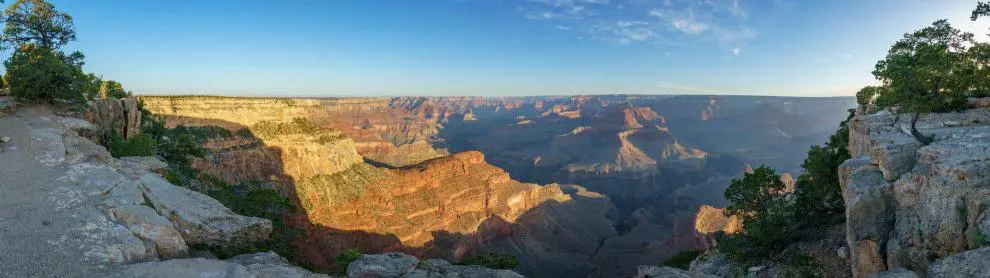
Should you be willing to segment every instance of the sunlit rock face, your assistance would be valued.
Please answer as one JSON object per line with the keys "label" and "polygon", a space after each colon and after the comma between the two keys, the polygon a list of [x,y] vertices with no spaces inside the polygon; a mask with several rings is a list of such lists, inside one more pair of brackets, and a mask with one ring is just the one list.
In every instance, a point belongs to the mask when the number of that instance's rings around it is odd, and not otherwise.
{"label": "sunlit rock face", "polygon": [[[617,234],[609,217],[615,213],[607,198],[575,186],[526,184],[510,179],[507,173],[486,163],[481,152],[464,152],[397,169],[385,169],[359,165],[347,171],[299,182],[299,195],[311,221],[320,228],[312,230],[304,256],[313,256],[313,262],[328,263],[333,259],[322,254],[329,248],[344,248],[361,241],[361,247],[379,251],[401,251],[426,257],[436,257],[456,260],[475,253],[495,251],[516,255],[522,264],[520,272],[541,277],[549,277],[562,274],[586,274],[594,265],[590,258],[601,241]],[[327,230],[335,231],[323,236],[312,236]]]}
{"label": "sunlit rock face", "polygon": [[990,144],[990,113],[984,108],[954,113],[926,114],[918,119],[917,128],[923,134],[933,136],[934,141],[927,145],[922,144],[909,133],[910,117],[897,117],[885,111],[858,114],[850,123],[849,148],[853,157],[840,165],[839,174],[846,206],[847,242],[850,250],[852,271],[855,277],[865,277],[882,271],[904,268],[920,273],[937,273],[953,278],[953,270],[943,269],[947,264],[932,263],[939,259],[948,262],[955,262],[970,255],[959,256],[954,254],[985,246],[984,235],[990,234],[990,213],[985,210],[990,201],[987,174],[990,167],[990,156],[986,151]]}
{"label": "sunlit rock face", "polygon": [[742,227],[742,221],[735,216],[726,216],[724,210],[703,204],[699,209],[695,222],[695,230],[701,233],[708,234],[712,234],[719,231],[722,231],[728,234],[732,234],[741,231]]}

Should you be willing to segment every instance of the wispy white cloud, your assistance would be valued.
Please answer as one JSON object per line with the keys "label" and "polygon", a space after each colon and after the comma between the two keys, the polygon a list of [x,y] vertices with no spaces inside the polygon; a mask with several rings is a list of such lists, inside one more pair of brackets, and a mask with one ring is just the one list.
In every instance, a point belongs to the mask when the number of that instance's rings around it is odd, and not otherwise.
{"label": "wispy white cloud", "polygon": [[647,1],[641,0],[529,0],[521,3],[518,7],[527,18],[543,20],[558,21],[559,25],[567,26],[576,30],[587,30],[594,39],[621,44],[630,44],[639,42],[657,45],[680,45],[696,43],[717,43],[737,48],[760,33],[749,20],[754,16],[744,0],[706,0],[702,1],[680,0]]}
{"label": "wispy white cloud", "polygon": [[568,26],[562,25],[557,25],[556,24],[555,29],[564,30],[571,30],[572,28]]}
{"label": "wispy white cloud", "polygon": [[740,54],[741,50],[741,48],[733,48],[729,50],[731,51],[734,56],[738,56]]}
{"label": "wispy white cloud", "polygon": [[670,23],[677,29],[682,32],[689,34],[698,35],[709,29],[708,25],[703,23],[691,21],[684,19],[677,19]]}

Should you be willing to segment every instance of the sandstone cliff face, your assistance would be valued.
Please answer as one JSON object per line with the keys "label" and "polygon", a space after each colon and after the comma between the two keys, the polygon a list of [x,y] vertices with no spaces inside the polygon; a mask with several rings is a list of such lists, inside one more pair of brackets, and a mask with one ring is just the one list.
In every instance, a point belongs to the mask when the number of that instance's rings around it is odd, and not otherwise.
{"label": "sandstone cliff face", "polygon": [[98,141],[105,140],[114,132],[126,139],[132,138],[140,133],[141,121],[142,115],[138,108],[138,101],[132,98],[126,99],[97,99],[89,101],[88,109],[82,115],[84,119],[94,124],[97,130],[91,134],[83,134]]}
{"label": "sandstone cliff face", "polygon": [[167,123],[171,126],[179,124],[198,126],[208,125],[224,127],[233,131],[249,127],[263,121],[288,122],[297,117],[307,118],[322,126],[338,130],[356,142],[357,151],[362,155],[376,161],[395,166],[406,165],[447,154],[445,150],[433,148],[429,143],[437,131],[441,122],[454,113],[448,110],[462,111],[459,105],[450,108],[436,105],[429,99],[414,101],[403,99],[377,98],[315,99],[240,98],[226,97],[141,97],[150,112],[167,117]]}
{"label": "sandstone cliff face", "polygon": [[717,208],[706,205],[699,206],[699,210],[695,222],[695,229],[699,232],[707,234],[712,234],[719,231],[722,231],[728,234],[739,232],[742,228],[742,222],[735,215],[726,217],[723,209]]}
{"label": "sandstone cliff face", "polygon": [[[298,193],[311,223],[337,232],[324,235],[325,229],[313,230],[302,252],[317,264],[326,264],[324,251],[337,252],[356,244],[364,250],[375,252],[402,251],[423,256],[456,260],[476,252],[495,251],[513,254],[521,259],[520,271],[539,277],[570,273],[584,276],[594,265],[589,258],[602,239],[616,234],[608,217],[612,209],[607,198],[573,186],[524,184],[513,180],[502,170],[487,164],[481,152],[466,152],[396,169],[387,169],[358,164],[348,170],[331,175],[323,175],[299,182]],[[378,238],[367,233],[384,235]]]}
{"label": "sandstone cliff face", "polygon": [[986,245],[984,235],[990,235],[990,212],[986,211],[990,196],[987,177],[990,170],[990,124],[990,111],[983,109],[969,109],[961,113],[926,114],[919,119],[918,128],[922,133],[934,136],[934,141],[927,145],[921,144],[908,133],[910,117],[901,115],[900,119],[884,111],[869,115],[861,113],[850,123],[850,150],[854,158],[844,162],[839,171],[847,212],[847,242],[851,252],[851,260],[854,276],[861,277],[889,269],[906,268],[923,274],[934,260]]}

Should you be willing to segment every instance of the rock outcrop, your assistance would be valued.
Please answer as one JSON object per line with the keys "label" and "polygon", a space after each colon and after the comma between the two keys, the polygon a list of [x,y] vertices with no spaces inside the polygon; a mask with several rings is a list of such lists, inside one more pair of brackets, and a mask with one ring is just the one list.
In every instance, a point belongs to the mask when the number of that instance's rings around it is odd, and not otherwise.
{"label": "rock outcrop", "polygon": [[[168,184],[154,173],[165,165],[153,158],[113,158],[106,149],[87,139],[79,136],[78,131],[92,131],[91,126],[80,120],[56,116],[45,106],[30,106],[18,110],[14,116],[0,117],[0,129],[13,135],[0,154],[0,184],[4,185],[0,200],[0,235],[4,240],[0,244],[0,273],[16,276],[94,276],[98,273],[136,262],[182,258],[189,255],[189,245],[201,243],[219,248],[237,248],[267,239],[272,224],[266,220],[235,215],[210,197]],[[203,240],[213,238],[235,238],[244,240]],[[204,230],[214,234],[201,235]]]}
{"label": "rock outcrop", "polygon": [[142,185],[143,193],[149,204],[156,211],[170,220],[174,227],[180,231],[188,244],[193,245],[201,245],[223,250],[237,249],[262,243],[267,240],[272,230],[272,225],[269,220],[255,217],[249,217],[238,215],[217,201],[203,194],[184,188],[173,185],[155,174],[148,173],[141,176],[139,180]]}
{"label": "rock outcrop", "polygon": [[640,266],[634,278],[712,278],[723,277],[719,276],[706,274],[701,274],[680,269],[669,267],[647,266]]}
{"label": "rock outcrop", "polygon": [[[55,116],[49,107],[33,105],[17,110],[15,116],[0,116],[0,130],[7,134],[0,157],[0,241],[0,277],[326,277],[289,264],[287,260],[272,252],[239,255],[226,260],[196,257],[205,251],[190,251],[192,245],[222,250],[237,250],[266,241],[272,229],[271,221],[238,215],[208,196],[171,184],[159,176],[167,165],[152,157],[112,157],[106,149],[78,134],[95,130],[94,126],[82,120]],[[406,277],[519,277],[515,272],[468,266],[455,266],[442,261],[417,262],[415,269],[406,273]],[[375,267],[373,262],[360,265],[357,269]]]}
{"label": "rock outcrop", "polygon": [[399,253],[384,253],[386,254],[363,255],[357,260],[348,265],[347,277],[418,277],[429,278],[454,277],[512,278],[520,278],[524,276],[510,270],[498,270],[475,266],[453,265],[447,261],[434,259],[421,261],[415,257]]}
{"label": "rock outcrop", "polygon": [[852,270],[855,277],[864,277],[890,269],[905,268],[921,273],[928,271],[933,261],[985,245],[984,235],[990,235],[990,212],[985,211],[990,199],[990,173],[990,112],[986,109],[971,109],[956,113],[923,114],[918,120],[917,127],[921,133],[933,138],[930,144],[922,144],[909,133],[911,115],[895,116],[884,110],[873,114],[859,114],[850,122],[849,149],[853,157],[840,166],[839,175],[846,207],[847,243],[850,249]]}
{"label": "rock outcrop", "polygon": [[13,113],[16,109],[16,104],[12,98],[10,97],[4,96],[0,96],[0,116],[1,116]]}
{"label": "rock outcrop", "polygon": [[502,170],[487,164],[481,152],[464,152],[397,169],[385,169],[359,164],[346,171],[314,177],[297,183],[297,191],[309,220],[320,228],[309,232],[310,236],[302,246],[303,257],[318,266],[330,264],[333,259],[325,254],[335,254],[356,241],[363,250],[373,252],[400,251],[428,258],[441,258],[455,261],[482,252],[510,253],[519,259],[521,272],[538,277],[546,277],[565,274],[586,275],[596,267],[591,257],[601,242],[617,233],[608,217],[615,212],[607,198],[576,186],[551,184],[543,186],[514,181]]}
{"label": "rock outcrop", "polygon": [[83,134],[96,140],[105,140],[109,137],[111,133],[115,133],[126,139],[132,138],[140,133],[142,114],[138,107],[138,100],[131,98],[123,99],[97,99],[89,101],[87,110],[83,114],[83,119],[87,120],[95,125],[97,129],[94,134]]}
{"label": "rock outcrop", "polygon": [[701,233],[712,234],[719,231],[723,231],[727,234],[732,234],[742,230],[742,221],[735,216],[726,216],[724,210],[726,210],[706,205],[703,205],[699,207],[695,222],[695,230]]}
{"label": "rock outcrop", "polygon": [[[129,265],[106,275],[105,277],[159,277],[163,278],[180,277],[227,277],[231,278],[268,277],[305,278],[331,277],[327,275],[313,273],[301,268],[289,265],[285,259],[272,252],[239,255],[223,261],[201,258],[179,259],[155,262],[148,262]],[[370,277],[368,276],[354,276],[358,277]]]}
{"label": "rock outcrop", "polygon": [[986,247],[956,254],[939,260],[932,264],[926,274],[926,277],[936,278],[949,277],[966,277],[983,278],[990,277],[990,247]]}

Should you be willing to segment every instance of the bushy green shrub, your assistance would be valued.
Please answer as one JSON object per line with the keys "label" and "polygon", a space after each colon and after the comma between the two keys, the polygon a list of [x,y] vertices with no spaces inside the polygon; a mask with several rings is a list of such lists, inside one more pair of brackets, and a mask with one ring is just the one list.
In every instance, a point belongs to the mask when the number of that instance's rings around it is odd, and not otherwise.
{"label": "bushy green shrub", "polygon": [[230,139],[234,137],[232,132],[224,128],[217,126],[189,126],[179,125],[174,128],[167,131],[165,136],[175,137],[184,133],[190,134],[195,138],[197,142],[204,142],[208,140],[221,139]]}
{"label": "bushy green shrub", "polygon": [[99,82],[99,93],[98,93],[101,98],[111,98],[118,99],[132,97],[134,96],[131,92],[124,90],[121,83],[116,81],[109,80]]}
{"label": "bushy green shrub", "polygon": [[157,143],[151,136],[144,134],[140,134],[130,139],[125,139],[113,131],[108,142],[108,149],[114,157],[135,156],[155,156]]}
{"label": "bushy green shrub", "polygon": [[478,265],[493,269],[514,269],[518,266],[518,262],[515,256],[509,254],[495,253],[482,253],[467,259],[462,260],[457,264],[464,265]]}
{"label": "bushy green shrub", "polygon": [[840,123],[840,127],[828,140],[824,146],[815,145],[810,148],[807,156],[802,165],[804,172],[798,178],[795,185],[796,200],[794,206],[796,220],[803,228],[821,227],[840,223],[844,218],[845,205],[841,195],[841,189],[837,173],[839,165],[851,157],[850,153],[847,148],[848,144],[848,123],[853,117],[856,110],[850,110],[847,119]]}
{"label": "bushy green shrub", "polygon": [[346,136],[339,132],[333,129],[320,126],[314,123],[307,118],[298,117],[289,122],[261,121],[250,127],[250,132],[259,138],[265,139],[275,137],[280,135],[305,134],[317,138],[313,141],[320,144],[324,144],[345,138]]}
{"label": "bushy green shrub", "polygon": [[821,278],[826,277],[825,275],[826,271],[824,266],[816,261],[815,258],[805,253],[801,253],[793,257],[785,273],[784,277],[803,278]]}
{"label": "bushy green shrub", "polygon": [[60,52],[32,44],[24,44],[17,48],[9,59],[5,61],[6,75],[9,85],[10,95],[24,102],[36,102],[44,100],[49,102],[64,101],[75,103],[81,103],[94,94],[95,89],[91,81],[92,76],[84,73],[81,68],[81,55],[77,52],[67,56]]}
{"label": "bushy green shrub", "polygon": [[362,255],[361,251],[357,249],[348,249],[336,257],[331,267],[334,274],[342,276],[346,276],[347,269],[349,264],[359,259]]}
{"label": "bushy green shrub", "polygon": [[686,251],[682,251],[675,255],[665,260],[662,265],[672,267],[683,269],[688,269],[690,263],[698,257],[703,251],[699,250],[688,250]]}
{"label": "bushy green shrub", "polygon": [[756,213],[751,216],[743,216],[743,230],[737,233],[717,238],[718,249],[727,254],[735,261],[747,264],[753,264],[777,254],[793,242],[797,225],[795,221],[792,207],[782,200],[768,201],[764,211]]}

